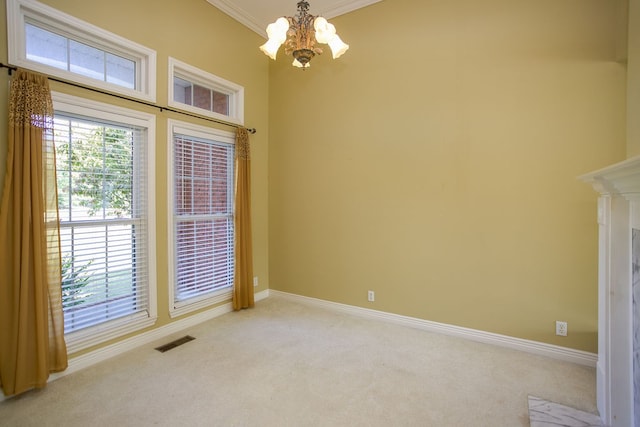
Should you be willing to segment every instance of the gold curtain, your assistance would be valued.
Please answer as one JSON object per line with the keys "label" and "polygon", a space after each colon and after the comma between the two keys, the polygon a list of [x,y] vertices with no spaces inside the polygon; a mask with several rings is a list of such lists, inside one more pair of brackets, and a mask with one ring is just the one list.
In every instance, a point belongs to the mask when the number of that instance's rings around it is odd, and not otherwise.
{"label": "gold curtain", "polygon": [[236,137],[235,152],[236,168],[235,203],[235,268],[233,302],[233,310],[254,307],[253,274],[251,216],[250,200],[251,196],[250,185],[250,151],[248,131],[243,128],[238,128]]}
{"label": "gold curtain", "polygon": [[54,145],[53,140],[53,107],[47,77],[23,70],[17,70],[11,81],[9,102],[8,145],[6,170],[0,212],[0,382],[5,395],[18,394],[35,387],[40,388],[45,386],[50,373],[64,370],[67,366],[67,355],[64,334],[62,306],[60,245]]}

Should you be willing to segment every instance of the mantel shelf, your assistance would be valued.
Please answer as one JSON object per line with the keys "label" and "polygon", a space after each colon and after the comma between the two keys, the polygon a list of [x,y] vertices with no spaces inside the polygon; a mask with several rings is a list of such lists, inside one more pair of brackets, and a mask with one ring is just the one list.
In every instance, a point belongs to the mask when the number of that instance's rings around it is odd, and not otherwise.
{"label": "mantel shelf", "polygon": [[630,201],[640,201],[640,156],[638,156],[593,172],[580,176],[579,179],[592,185],[597,192],[604,195],[619,195],[624,197]]}

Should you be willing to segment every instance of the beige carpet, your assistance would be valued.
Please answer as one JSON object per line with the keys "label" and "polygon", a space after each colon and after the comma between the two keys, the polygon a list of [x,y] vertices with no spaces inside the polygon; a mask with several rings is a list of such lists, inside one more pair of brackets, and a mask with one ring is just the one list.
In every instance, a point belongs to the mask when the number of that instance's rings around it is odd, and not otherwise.
{"label": "beige carpet", "polygon": [[[398,426],[529,426],[528,394],[590,412],[595,412],[595,370],[591,368],[370,319],[365,319],[292,302],[273,296],[259,303],[255,309],[225,315],[166,339],[54,381],[45,389],[0,403],[0,426]],[[187,333],[196,339],[163,354],[153,349]]]}

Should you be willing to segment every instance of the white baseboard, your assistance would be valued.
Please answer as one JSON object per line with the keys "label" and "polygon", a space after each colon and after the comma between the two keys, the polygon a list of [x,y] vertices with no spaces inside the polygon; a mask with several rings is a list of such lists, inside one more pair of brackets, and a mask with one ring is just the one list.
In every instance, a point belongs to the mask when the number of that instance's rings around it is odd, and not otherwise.
{"label": "white baseboard", "polygon": [[[98,349],[76,357],[70,358],[68,363],[68,367],[65,371],[51,374],[48,381],[52,381],[86,368],[136,348],[150,343],[217,317],[230,312],[233,310],[231,301],[206,311],[173,322],[169,324]],[[269,296],[269,289],[256,293],[254,298],[256,302],[264,299]],[[0,402],[8,398],[0,394]]]}
{"label": "white baseboard", "polygon": [[[267,289],[255,294],[255,302],[273,296],[366,318],[381,320],[410,327],[518,350],[591,367],[596,367],[597,359],[597,354],[482,331],[445,324],[369,309]],[[70,359],[68,368],[63,372],[51,374],[49,381],[55,380],[126,352],[194,326],[232,311],[232,306],[230,302],[211,309],[147,332]],[[0,402],[6,399],[0,392]]]}
{"label": "white baseboard", "polygon": [[270,295],[285,298],[289,300],[325,308],[332,310],[368,318],[382,320],[415,328],[499,346],[518,350],[591,367],[595,367],[597,362],[597,354],[539,342],[533,341],[472,329],[405,316],[328,301],[274,290],[270,290]]}

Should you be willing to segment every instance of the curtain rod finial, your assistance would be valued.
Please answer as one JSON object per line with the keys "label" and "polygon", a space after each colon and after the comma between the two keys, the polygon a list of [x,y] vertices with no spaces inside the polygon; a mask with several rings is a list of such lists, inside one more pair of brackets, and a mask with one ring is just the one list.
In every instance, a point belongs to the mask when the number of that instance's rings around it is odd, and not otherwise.
{"label": "curtain rod finial", "polygon": [[0,62],[0,68],[7,68],[8,75],[11,76],[12,76],[13,71],[17,70],[17,68],[9,65],[3,64],[5,63]]}

